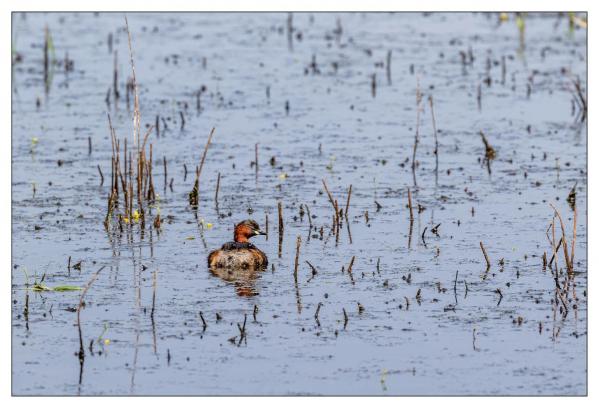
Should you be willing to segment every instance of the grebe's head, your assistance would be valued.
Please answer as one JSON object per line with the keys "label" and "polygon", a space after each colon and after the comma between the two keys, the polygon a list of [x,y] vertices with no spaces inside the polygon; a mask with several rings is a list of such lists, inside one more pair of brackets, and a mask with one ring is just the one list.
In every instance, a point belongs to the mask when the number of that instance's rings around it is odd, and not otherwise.
{"label": "grebe's head", "polygon": [[256,221],[249,219],[241,222],[236,225],[234,231],[234,240],[237,242],[248,242],[248,239],[254,236],[259,235],[266,235],[266,233],[260,230],[260,228]]}

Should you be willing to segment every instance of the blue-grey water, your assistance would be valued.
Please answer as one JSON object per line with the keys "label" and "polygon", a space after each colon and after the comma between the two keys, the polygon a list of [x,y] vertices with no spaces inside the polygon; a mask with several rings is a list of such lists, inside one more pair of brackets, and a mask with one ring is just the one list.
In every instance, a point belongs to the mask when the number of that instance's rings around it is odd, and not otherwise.
{"label": "blue-grey water", "polygon": [[[160,135],[151,132],[157,199],[150,210],[164,219],[159,232],[151,225],[104,229],[112,152],[107,113],[111,116],[118,137],[132,143],[132,101],[126,102],[126,81],[131,76],[124,14],[27,14],[13,14],[12,146],[12,391],[18,395],[290,394],[379,395],[584,395],[587,390],[587,172],[586,123],[580,121],[573,80],[578,76],[586,88],[587,38],[585,28],[569,27],[568,14],[526,14],[523,40],[513,13],[501,23],[498,14],[342,13],[294,13],[289,27],[288,14],[129,14],[143,130],[160,118]],[[234,223],[253,217],[263,228],[268,215],[269,236],[252,239],[268,256],[272,266],[244,286],[226,281],[207,271],[207,252],[230,240]],[[553,252],[546,233],[556,207],[563,217],[570,246],[574,213],[566,199],[575,184],[577,215],[573,289],[566,317],[555,306],[555,280],[541,258]],[[32,291],[33,282],[43,277],[45,286],[85,285],[101,266],[105,266],[86,294],[80,320],[86,358],[80,366],[76,312],[81,292]],[[337,238],[332,233],[332,210],[321,179],[345,210],[348,187],[353,185],[348,217]],[[216,128],[201,175],[197,219],[187,201],[210,128]],[[416,89],[422,94],[415,178],[411,163],[417,118]],[[277,202],[283,205],[284,231],[282,253],[278,254]],[[44,27],[51,35],[48,81],[44,81]],[[435,143],[429,99],[432,95],[439,145],[437,182],[435,176]],[[481,129],[496,152],[488,172]],[[120,97],[116,104],[112,87],[115,52]],[[293,274],[297,236],[301,238],[297,286]],[[407,193],[411,188],[414,216],[411,235]],[[479,242],[483,242],[492,264],[488,272]],[[221,176],[218,211],[214,199],[218,172]],[[566,268],[561,248],[557,259],[564,279]],[[299,209],[309,207],[313,228]],[[245,314],[247,318],[245,339],[239,337]],[[74,68],[65,72],[66,53]],[[355,255],[351,278],[346,270]],[[258,143],[258,172],[253,164]],[[168,161],[165,186],[163,156]],[[314,278],[306,260],[318,270]],[[106,180],[100,186],[99,165]]]}

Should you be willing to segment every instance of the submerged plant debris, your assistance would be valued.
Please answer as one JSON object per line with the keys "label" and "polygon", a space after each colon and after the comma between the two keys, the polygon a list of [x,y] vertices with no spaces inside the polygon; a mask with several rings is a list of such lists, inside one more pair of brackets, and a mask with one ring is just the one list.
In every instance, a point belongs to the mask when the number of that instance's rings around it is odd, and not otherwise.
{"label": "submerged plant debris", "polygon": [[[252,394],[417,395],[584,395],[587,391],[587,242],[586,15],[582,13],[288,13],[129,14],[111,13],[13,13],[12,18],[12,392],[16,395],[247,395]],[[250,240],[270,258],[266,271],[210,273],[206,260],[208,253],[233,239],[233,225],[253,218],[267,234]],[[27,269],[44,278],[31,285]]]}

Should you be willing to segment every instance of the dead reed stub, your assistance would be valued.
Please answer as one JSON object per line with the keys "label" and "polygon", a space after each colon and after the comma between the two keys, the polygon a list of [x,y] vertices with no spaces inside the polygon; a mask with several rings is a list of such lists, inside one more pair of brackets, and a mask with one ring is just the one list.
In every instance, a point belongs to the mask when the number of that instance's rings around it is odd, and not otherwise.
{"label": "dead reed stub", "polygon": [[298,269],[299,257],[301,242],[301,236],[298,235],[296,241],[296,253],[294,263],[294,280],[297,284],[298,280],[298,274],[297,276]]}
{"label": "dead reed stub", "polygon": [[259,310],[257,305],[254,305],[253,312],[253,318],[255,323],[257,321],[257,317],[258,311]]}
{"label": "dead reed stub", "polygon": [[106,266],[102,266],[94,273],[84,288],[80,296],[78,305],[77,310],[77,323],[79,338],[80,347],[79,351],[78,356],[80,362],[81,368],[79,383],[81,383],[82,378],[81,376],[82,372],[83,362],[85,358],[85,352],[83,343],[83,339],[81,327],[80,313],[82,308],[84,304],[84,298],[89,289],[93,283],[97,278],[99,274]]}
{"label": "dead reed stub", "polygon": [[265,237],[268,242],[269,230],[269,220],[268,213],[265,213],[265,231],[266,235]]}
{"label": "dead reed stub", "polygon": [[189,194],[189,202],[192,207],[197,207],[199,203],[199,182],[201,174],[202,169],[204,164],[208,149],[210,145],[215,129],[216,128],[212,128],[205,146],[200,162],[199,166],[196,171],[196,176],[193,189]]}
{"label": "dead reed stub", "polygon": [[488,256],[483,244],[481,240],[480,242],[480,247],[484,256],[487,266],[487,268],[485,269],[489,270],[491,265],[491,263]]}
{"label": "dead reed stub", "polygon": [[246,330],[247,314],[244,314],[244,318],[243,325],[239,325],[241,324],[237,323],[237,326],[240,333],[240,337],[239,341],[237,345],[240,346],[242,341],[245,340],[246,340],[247,343],[246,334]]}
{"label": "dead reed stub", "polygon": [[152,303],[151,312],[150,316],[152,321],[154,320],[155,306],[156,297],[157,281],[157,273],[156,269],[153,273],[153,282],[152,287],[153,285]]}
{"label": "dead reed stub", "polygon": [[282,253],[282,245],[283,241],[284,229],[282,203],[278,201],[278,225],[279,241],[278,254],[279,258],[281,257]]}
{"label": "dead reed stub", "polygon": [[343,310],[344,320],[344,330],[346,329],[348,322],[349,321],[347,313],[345,309],[346,308],[341,309]]}
{"label": "dead reed stub", "polygon": [[376,73],[371,75],[371,93],[373,98],[377,97],[376,96]]}
{"label": "dead reed stub", "polygon": [[499,299],[497,305],[498,306],[499,306],[503,298],[503,295],[500,289],[498,288],[494,291],[499,295]]}
{"label": "dead reed stub", "polygon": [[318,272],[316,268],[308,261],[306,260],[305,262],[308,264],[311,269],[311,276],[308,280],[309,283],[315,276],[316,276]]}
{"label": "dead reed stub", "polygon": [[410,188],[408,188],[408,203],[410,218],[411,222],[414,219],[413,212],[412,200]]}
{"label": "dead reed stub", "polygon": [[220,184],[221,173],[219,171],[218,173],[216,187],[215,192],[215,196],[214,201],[215,199],[215,205],[218,210],[219,202],[218,204],[218,199]]}
{"label": "dead reed stub", "polygon": [[347,271],[351,281],[352,285],[355,285],[355,283],[352,272],[353,266],[355,260],[355,256],[352,256],[352,257],[348,266]]}
{"label": "dead reed stub", "polygon": [[163,161],[164,179],[164,190],[166,190],[167,184],[168,175],[167,168],[167,161],[166,156],[163,156]]}
{"label": "dead reed stub", "polygon": [[495,149],[491,146],[482,130],[480,130],[480,134],[483,142],[485,146],[485,154],[483,162],[487,165],[488,173],[491,174],[491,169],[490,165],[492,160],[496,159],[496,153]]}
{"label": "dead reed stub", "polygon": [[350,183],[350,187],[349,187],[347,199],[345,211],[344,215],[347,223],[349,223],[349,220],[348,215],[350,202],[352,190],[352,186]]}
{"label": "dead reed stub", "polygon": [[416,168],[416,157],[417,149],[419,141],[419,133],[420,119],[421,107],[422,95],[420,89],[419,79],[417,79],[416,98],[416,115],[417,113],[416,122],[416,127],[412,159],[412,170],[414,182],[416,185],[416,174],[415,176]]}
{"label": "dead reed stub", "polygon": [[114,54],[113,75],[113,92],[115,104],[116,104],[120,96],[120,94],[118,90],[118,53],[115,49]]}
{"label": "dead reed stub", "polygon": [[439,164],[438,149],[438,141],[436,125],[433,103],[433,97],[431,94],[428,99],[431,111],[431,115],[435,145],[434,151],[435,159],[435,182],[437,185],[438,179],[438,168]]}
{"label": "dead reed stub", "polygon": [[104,177],[99,164],[98,166],[97,164],[97,167],[101,180],[100,186],[102,186],[104,182]]}
{"label": "dead reed stub", "polygon": [[199,313],[200,318],[202,322],[203,327],[203,331],[207,331],[206,330],[208,326],[206,321],[203,315],[203,313],[201,310]]}
{"label": "dead reed stub", "polygon": [[88,155],[91,155],[92,153],[92,141],[91,137],[88,137]]}
{"label": "dead reed stub", "polygon": [[319,302],[315,313],[314,317],[318,326],[320,327],[319,314],[320,310],[323,305],[323,303],[321,302]]}

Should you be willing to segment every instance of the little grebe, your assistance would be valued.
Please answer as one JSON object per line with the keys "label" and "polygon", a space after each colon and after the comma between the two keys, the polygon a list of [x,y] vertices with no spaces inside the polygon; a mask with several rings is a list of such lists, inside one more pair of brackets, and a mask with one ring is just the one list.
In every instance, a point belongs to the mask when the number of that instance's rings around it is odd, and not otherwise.
{"label": "little grebe", "polygon": [[217,268],[236,269],[248,269],[257,270],[266,268],[268,261],[267,257],[264,253],[249,242],[249,238],[258,235],[266,235],[266,233],[262,232],[257,223],[253,220],[245,220],[236,225],[234,231],[234,241],[225,243],[220,249],[212,251],[208,257],[208,266],[213,269]]}

